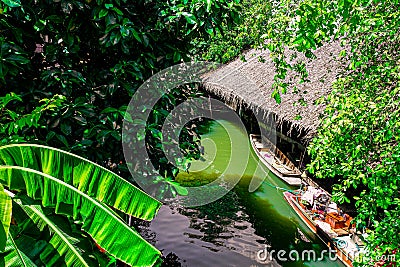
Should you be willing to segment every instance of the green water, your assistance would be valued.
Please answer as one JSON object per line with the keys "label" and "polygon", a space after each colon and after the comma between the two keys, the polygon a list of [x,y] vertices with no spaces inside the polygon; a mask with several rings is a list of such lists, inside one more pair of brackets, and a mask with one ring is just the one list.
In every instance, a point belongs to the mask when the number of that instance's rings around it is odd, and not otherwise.
{"label": "green water", "polygon": [[[251,148],[247,134],[235,125],[227,121],[219,121],[212,124],[208,133],[202,135],[202,143],[205,152],[202,159],[192,162],[189,173],[181,172],[177,178],[183,184],[195,186],[207,183],[222,175],[225,180],[241,180],[233,190],[217,201],[195,208],[189,208],[164,205],[155,219],[150,225],[142,230],[142,234],[160,250],[166,258],[164,266],[344,266],[337,260],[332,262],[327,255],[318,261],[300,260],[290,260],[288,253],[292,250],[296,250],[300,255],[303,250],[313,250],[319,259],[321,250],[327,249],[312,232],[301,221],[283,198],[282,191],[275,187],[291,188],[265,169],[260,169],[258,160]],[[264,179],[260,187],[253,193],[248,190],[252,180],[257,182]],[[265,261],[257,256],[257,252],[266,247],[270,254]],[[287,261],[279,260],[276,254],[280,249],[287,253],[281,257]],[[309,242],[303,240],[301,233],[307,238]]]}

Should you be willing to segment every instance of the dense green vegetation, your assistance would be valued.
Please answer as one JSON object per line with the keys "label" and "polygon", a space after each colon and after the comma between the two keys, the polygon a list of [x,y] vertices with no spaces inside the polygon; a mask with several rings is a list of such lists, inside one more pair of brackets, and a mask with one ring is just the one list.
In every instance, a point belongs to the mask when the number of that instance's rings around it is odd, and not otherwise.
{"label": "dense green vegetation", "polygon": [[[365,229],[370,234],[369,245],[371,260],[395,253],[400,246],[400,229],[398,221],[400,214],[400,152],[399,139],[400,133],[399,108],[399,52],[400,45],[399,29],[400,25],[398,1],[367,1],[351,0],[329,1],[309,0],[305,1],[287,0],[267,3],[256,1],[244,1],[245,10],[241,24],[224,36],[218,35],[214,37],[209,50],[202,54],[202,58],[229,61],[239,54],[240,50],[249,46],[266,48],[270,51],[277,72],[272,96],[279,102],[281,94],[294,89],[294,85],[284,81],[287,71],[291,69],[299,72],[299,82],[306,81],[308,73],[303,62],[299,60],[292,63],[284,55],[284,48],[288,47],[310,59],[314,58],[313,51],[325,43],[340,39],[343,49],[338,58],[346,67],[343,73],[334,84],[332,92],[326,101],[327,105],[318,134],[308,148],[313,160],[307,169],[317,177],[335,179],[334,196],[337,201],[352,203],[356,208],[358,215],[356,221],[360,230]],[[366,266],[376,264],[367,258],[358,265]]]}
{"label": "dense green vegetation", "polygon": [[[319,177],[340,177],[340,182],[335,189],[335,196],[342,201],[349,201],[353,198],[358,211],[357,221],[358,227],[368,227],[370,250],[374,259],[397,252],[397,263],[400,259],[398,251],[400,244],[400,227],[399,223],[400,211],[400,147],[399,143],[400,133],[399,106],[399,56],[398,52],[400,39],[399,33],[400,21],[398,17],[398,1],[353,2],[343,4],[333,11],[344,16],[339,29],[342,35],[346,34],[345,42],[350,48],[349,53],[344,58],[349,60],[348,73],[335,83],[334,90],[328,101],[328,105],[322,125],[316,138],[310,148],[313,161],[309,169]],[[356,189],[361,193],[352,196],[346,192]],[[363,262],[365,265],[374,263]]]}
{"label": "dense green vegetation", "polygon": [[326,42],[340,39],[344,49],[339,56],[346,66],[345,72],[333,86],[333,92],[327,100],[327,106],[319,133],[308,148],[313,160],[307,169],[320,178],[333,178],[338,179],[334,188],[334,198],[340,202],[354,202],[357,209],[357,226],[361,229],[366,227],[369,234],[369,249],[372,254],[371,262],[367,256],[361,266],[374,265],[375,258],[396,253],[400,245],[399,228],[400,203],[399,176],[400,172],[399,119],[399,55],[398,51],[400,42],[399,31],[400,22],[399,18],[398,1],[321,1],[317,0],[301,1],[284,0],[279,2],[274,2],[260,13],[254,10],[253,18],[256,25],[250,33],[250,37],[254,44],[269,49],[277,71],[273,96],[278,102],[280,94],[293,89],[293,84],[285,83],[284,78],[288,69],[296,70],[300,75],[300,82],[307,79],[307,73],[301,60],[290,65],[283,52],[285,47],[289,47],[311,59],[314,57],[312,51]]}
{"label": "dense green vegetation", "polygon": [[[317,177],[337,179],[333,195],[339,202],[354,202],[358,212],[356,222],[360,229],[366,227],[370,236],[369,245],[374,257],[393,253],[399,248],[400,186],[399,103],[399,18],[398,1],[352,0],[323,1],[317,0],[286,0],[270,2],[255,0],[234,1],[215,0],[149,1],[103,0],[37,1],[1,0],[0,5],[0,123],[0,141],[2,145],[29,141],[50,145],[76,153],[108,166],[112,170],[121,172],[125,171],[121,146],[121,125],[127,102],[141,83],[153,74],[167,66],[194,58],[226,62],[238,56],[242,50],[252,46],[268,48],[277,70],[273,96],[279,103],[280,94],[293,89],[293,85],[283,81],[289,68],[299,72],[301,81],[308,78],[303,62],[289,63],[283,52],[287,46],[312,59],[314,50],[326,42],[341,40],[344,49],[339,58],[348,66],[344,73],[333,86],[333,91],[327,100],[327,106],[319,132],[309,148],[312,158],[308,170]],[[152,147],[152,153],[159,162],[155,165],[166,174],[164,178],[171,180],[178,171],[167,164],[157,144],[160,139],[160,125],[150,122],[147,126],[148,140]],[[198,92],[175,90],[158,103],[158,111],[152,113],[151,122],[163,120],[171,107],[171,98],[177,103]],[[187,159],[196,157],[196,129],[187,129],[183,141]],[[9,197],[2,193],[1,198],[10,203]],[[360,264],[364,266],[375,264],[367,261]]]}
{"label": "dense green vegetation", "polygon": [[226,25],[222,25],[221,31],[214,33],[210,38],[206,40],[198,38],[191,40],[194,48],[191,50],[193,57],[199,60],[214,61],[224,63],[226,63],[241,55],[243,51],[253,46],[257,46],[261,44],[261,36],[265,34],[265,29],[266,23],[271,16],[271,4],[269,1],[255,0],[241,0],[240,19],[234,26]]}
{"label": "dense green vegetation", "polygon": [[1,127],[0,138],[2,144],[26,141],[40,142],[66,149],[100,162],[111,159],[112,163],[118,163],[123,160],[121,146],[121,127],[123,115],[130,98],[141,83],[159,70],[184,60],[189,60],[190,52],[193,47],[190,41],[194,38],[205,41],[213,34],[219,31],[220,24],[227,28],[237,17],[237,6],[235,1],[120,1],[50,1],[26,2],[3,0],[0,4],[0,50],[0,87],[2,91],[1,106]]}
{"label": "dense green vegetation", "polygon": [[146,241],[132,228],[123,221],[117,211],[145,220],[152,220],[160,207],[160,203],[119,176],[94,163],[69,153],[56,149],[39,145],[24,145],[4,146],[0,148],[0,215],[2,223],[0,229],[0,260],[4,266],[87,266],[106,265],[115,262],[114,257],[133,266],[150,266],[160,260],[160,252]]}
{"label": "dense green vegetation", "polygon": [[[194,47],[190,40],[205,41],[238,20],[238,1],[213,0],[169,1],[86,0],[36,1],[2,0],[0,4],[0,77],[0,145],[27,142],[53,146],[88,158],[129,179],[124,162],[121,141],[122,120],[129,100],[143,81],[164,68],[183,61],[189,61]],[[3,158],[8,167],[2,167],[0,180],[5,189],[1,188],[2,211],[8,219],[3,221],[6,231],[0,233],[3,242],[1,260],[7,265],[24,261],[27,266],[32,262],[38,265],[71,265],[80,261],[89,261],[87,265],[107,265],[108,258],[99,253],[91,238],[112,257],[117,258],[131,265],[148,266],[157,260],[159,252],[138,236],[134,230],[126,225],[108,206],[143,219],[151,219],[154,209],[134,205],[136,199],[127,199],[128,190],[134,190],[119,178],[117,184],[109,183],[110,188],[104,187],[101,195],[97,190],[101,182],[114,176],[104,170],[94,174],[82,169],[80,175],[61,159],[34,157],[29,153],[11,162],[14,156],[7,154]],[[177,169],[168,164],[156,144],[160,139],[158,122],[167,115],[172,103],[177,103],[198,92],[187,87],[176,89],[160,100],[147,125],[145,135],[151,147],[150,154],[154,156],[155,164],[165,175],[162,179],[173,185],[167,193],[175,194],[179,185],[172,182]],[[199,153],[195,140],[197,130],[189,126],[182,135],[182,147],[188,160]],[[8,232],[11,202],[15,221]],[[100,183],[92,188],[85,188],[87,179]],[[128,245],[130,249],[121,249],[117,245]],[[86,169],[93,171],[91,164],[87,164]],[[36,235],[27,235],[33,228]],[[58,213],[66,214],[70,217],[60,217]],[[113,242],[115,237],[121,238],[120,242]],[[82,260],[76,251],[85,256]],[[29,162],[35,166],[23,166]],[[38,247],[32,245],[38,240]],[[52,245],[57,251],[50,251]],[[103,201],[107,206],[96,201]],[[60,239],[71,242],[64,243]]]}

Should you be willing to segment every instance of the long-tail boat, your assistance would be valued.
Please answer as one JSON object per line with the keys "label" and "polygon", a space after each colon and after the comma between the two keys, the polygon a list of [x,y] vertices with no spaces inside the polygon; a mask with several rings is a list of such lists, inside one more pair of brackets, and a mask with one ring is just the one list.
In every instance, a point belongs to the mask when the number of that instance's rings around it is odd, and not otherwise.
{"label": "long-tail boat", "polygon": [[352,217],[351,217],[338,208],[337,204],[331,201],[331,196],[327,192],[320,188],[312,186],[307,184],[304,188],[294,191],[287,191],[283,193],[286,200],[300,218],[307,226],[314,233],[333,251],[335,251],[337,258],[341,260],[346,266],[351,267],[354,260],[358,257],[365,253],[365,245],[362,234],[357,232],[352,224]]}
{"label": "long-tail boat", "polygon": [[289,158],[270,141],[267,139],[261,141],[260,135],[250,134],[250,141],[253,149],[259,158],[262,163],[274,174],[279,178],[287,183],[287,184],[295,186],[300,186],[302,182],[300,177],[301,173],[299,170]]}

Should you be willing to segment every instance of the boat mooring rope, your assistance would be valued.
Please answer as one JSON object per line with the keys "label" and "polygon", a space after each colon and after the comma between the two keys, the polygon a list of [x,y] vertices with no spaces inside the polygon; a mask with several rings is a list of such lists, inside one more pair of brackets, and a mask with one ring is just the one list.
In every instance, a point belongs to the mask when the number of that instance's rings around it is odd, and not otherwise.
{"label": "boat mooring rope", "polygon": [[[295,194],[299,193],[295,190],[285,188],[281,187],[278,186],[272,179],[268,174],[269,173],[271,173],[270,171],[268,172],[263,168],[262,169],[265,175],[266,173],[267,175],[266,180],[268,180],[274,183],[275,184],[272,184],[268,182],[264,181],[263,183],[264,183],[269,186],[278,190],[285,191]],[[251,153],[251,157],[259,164],[260,164],[259,159],[252,154]],[[301,190],[302,188],[302,184],[300,188]]]}
{"label": "boat mooring rope", "polygon": [[289,192],[295,194],[299,192],[296,190],[289,189],[277,186],[267,182],[263,182],[266,184],[271,187],[276,188],[278,190]]}

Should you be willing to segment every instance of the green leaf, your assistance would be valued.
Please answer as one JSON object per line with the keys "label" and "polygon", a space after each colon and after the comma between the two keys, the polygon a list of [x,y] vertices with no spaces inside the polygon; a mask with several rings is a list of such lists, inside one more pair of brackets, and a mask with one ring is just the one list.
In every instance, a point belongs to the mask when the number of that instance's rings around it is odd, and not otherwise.
{"label": "green leaf", "polygon": [[213,28],[207,28],[206,31],[209,35],[213,36],[214,35],[214,31]]}
{"label": "green leaf", "polygon": [[61,255],[65,260],[66,266],[70,267],[71,266],[90,266],[83,258],[78,250],[78,249],[73,245],[79,241],[69,236],[64,232],[53,222],[43,213],[42,208],[38,205],[24,205],[21,199],[14,199],[14,203],[18,204],[30,218],[38,227],[42,231],[46,226],[49,227],[51,233],[53,234],[49,242],[52,246],[58,253],[55,254],[45,250],[44,256],[41,255],[42,260],[48,264],[54,263],[58,261]]}
{"label": "green leaf", "polygon": [[3,3],[10,7],[17,7],[21,6],[20,0],[2,0]]}
{"label": "green leaf", "polygon": [[137,31],[133,28],[131,28],[132,33],[135,39],[139,42],[141,42],[141,39]]}
{"label": "green leaf", "polygon": [[0,183],[0,218],[2,223],[2,227],[0,229],[0,251],[3,251],[6,245],[8,235],[10,226],[12,211],[12,202],[11,198],[4,190],[3,186]]}
{"label": "green leaf", "polygon": [[[90,234],[97,244],[114,256],[124,262],[134,266],[151,266],[157,261],[161,253],[144,239],[135,231],[123,222],[117,214],[105,205],[71,185],[50,175],[28,168],[17,166],[0,166],[0,182],[7,182],[11,180],[19,180],[23,181],[28,196],[34,199],[41,199],[44,207],[55,207],[56,213],[72,215],[75,220],[82,222],[82,230]],[[125,195],[119,192],[118,196],[124,199]],[[93,181],[97,179],[89,179]]]}
{"label": "green leaf", "polygon": [[73,117],[80,125],[85,125],[87,124],[87,120],[83,117],[79,115],[77,115]]}
{"label": "green leaf", "polygon": [[207,0],[206,3],[207,1],[207,9],[206,7],[207,12],[210,12],[212,3],[211,4],[211,0]]}
{"label": "green leaf", "polygon": [[105,109],[100,112],[102,113],[111,113],[119,111],[118,110],[118,109],[111,107],[107,107],[109,108],[105,108]]}
{"label": "green leaf", "polygon": [[4,251],[7,241],[7,237],[3,224],[1,224],[0,227],[0,252],[3,251]]}
{"label": "green leaf", "polygon": [[181,54],[177,51],[174,51],[174,53],[173,58],[174,62],[178,62],[181,58]]}
{"label": "green leaf", "polygon": [[70,147],[69,146],[68,142],[65,136],[60,134],[57,134],[56,136],[58,140],[62,142],[66,147]]}
{"label": "green leaf", "polygon": [[192,14],[186,12],[182,12],[182,16],[183,14],[186,20],[189,24],[194,24],[198,23],[196,21],[196,17]]}
{"label": "green leaf", "polygon": [[27,255],[26,255],[21,251],[20,251],[14,241],[13,237],[9,234],[6,246],[4,252],[0,253],[0,264],[2,264],[1,260],[3,259],[5,264],[7,264],[4,266],[32,267],[36,267],[36,265],[31,261]]}
{"label": "green leaf", "polygon": [[30,60],[21,55],[13,54],[6,58],[6,60],[11,61],[18,62],[16,63],[22,64],[26,64],[30,62]]}
{"label": "green leaf", "polygon": [[303,117],[299,114],[296,114],[294,118],[292,119],[297,120],[301,120],[302,118]]}
{"label": "green leaf", "polygon": [[99,13],[98,18],[100,19],[106,16],[107,16],[107,15],[109,11],[108,9],[101,9]]}
{"label": "green leaf", "polygon": [[3,108],[7,106],[11,101],[17,101],[22,102],[20,95],[16,95],[16,94],[12,92],[12,93],[7,94],[3,97],[0,97],[0,101],[1,103],[0,107]]}
{"label": "green leaf", "polygon": [[123,15],[123,12],[119,9],[115,7],[113,7],[112,10],[116,13],[121,16]]}
{"label": "green leaf", "polygon": [[[81,191],[91,196],[104,203],[132,216],[145,220],[152,220],[162,204],[121,177],[99,165],[76,155],[58,149],[40,145],[32,144],[14,144],[0,147],[0,163],[4,165],[25,167],[39,171],[57,178],[77,188]],[[11,177],[7,184],[14,188],[25,189],[26,185],[19,180],[14,182]],[[4,177],[0,179],[5,179],[8,177]]]}
{"label": "green leaf", "polygon": [[72,130],[72,129],[71,125],[66,123],[62,123],[60,129],[61,127],[61,131],[67,136],[71,134]]}
{"label": "green leaf", "polygon": [[279,105],[281,102],[281,97],[279,91],[276,89],[275,88],[271,95],[271,97],[275,99],[275,100]]}
{"label": "green leaf", "polygon": [[169,182],[177,192],[180,195],[184,196],[188,195],[188,190],[183,186],[182,186],[176,182],[172,182],[174,181],[170,182]]}

